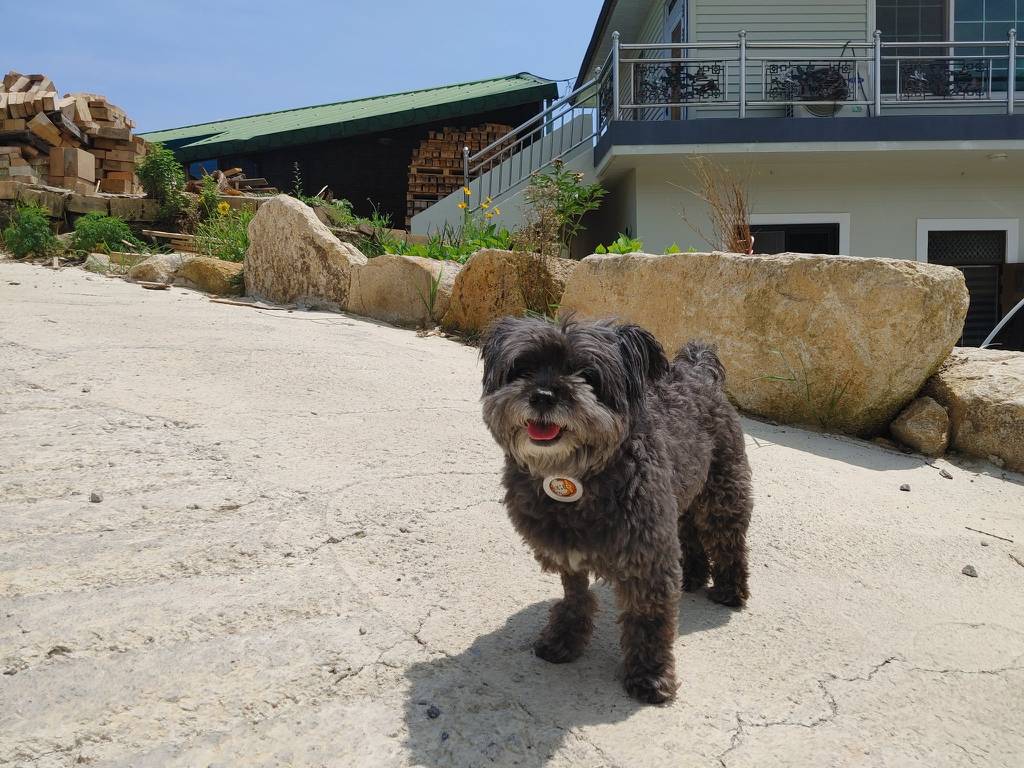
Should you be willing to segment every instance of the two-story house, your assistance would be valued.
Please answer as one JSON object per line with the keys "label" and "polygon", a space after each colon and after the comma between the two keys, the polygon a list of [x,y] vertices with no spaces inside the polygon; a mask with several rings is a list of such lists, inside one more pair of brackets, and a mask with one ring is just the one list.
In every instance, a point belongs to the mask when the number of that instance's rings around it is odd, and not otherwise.
{"label": "two-story house", "polygon": [[[499,199],[514,221],[517,199],[530,172],[560,157],[611,190],[601,213],[592,219],[584,249],[626,232],[643,240],[649,252],[660,252],[671,244],[703,250],[710,246],[701,236],[711,229],[688,158],[703,155],[745,182],[757,252],[794,251],[912,259],[954,265],[965,273],[972,301],[963,344],[978,344],[1024,294],[1024,267],[1020,228],[1024,202],[1024,52],[1013,30],[1024,27],[1024,0],[789,0],[775,4],[754,0],[604,0],[573,92],[490,148],[465,159],[469,186]],[[413,229],[425,230],[453,217],[455,197],[414,218]],[[1024,342],[1024,312],[1020,313],[1011,334]]]}

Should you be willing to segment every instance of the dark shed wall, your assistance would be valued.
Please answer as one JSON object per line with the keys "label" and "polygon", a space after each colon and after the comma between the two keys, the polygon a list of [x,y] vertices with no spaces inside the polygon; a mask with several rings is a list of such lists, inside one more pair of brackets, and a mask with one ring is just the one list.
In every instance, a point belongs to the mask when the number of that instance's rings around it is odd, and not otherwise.
{"label": "dark shed wall", "polygon": [[409,166],[413,150],[430,131],[448,127],[463,129],[487,123],[503,123],[514,127],[534,116],[543,108],[540,102],[348,139],[340,139],[249,154],[228,155],[218,159],[221,169],[240,165],[248,175],[266,178],[271,185],[289,193],[293,187],[294,163],[299,162],[305,194],[313,195],[327,184],[335,196],[348,199],[358,214],[366,216],[373,212],[371,201],[399,227],[405,221]]}

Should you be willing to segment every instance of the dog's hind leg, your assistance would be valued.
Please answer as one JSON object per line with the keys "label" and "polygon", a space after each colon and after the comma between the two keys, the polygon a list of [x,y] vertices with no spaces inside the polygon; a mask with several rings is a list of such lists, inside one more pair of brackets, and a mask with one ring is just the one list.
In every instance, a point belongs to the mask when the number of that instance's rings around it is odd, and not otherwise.
{"label": "dog's hind leg", "polygon": [[710,573],[710,565],[699,532],[694,523],[692,510],[686,510],[679,516],[678,529],[682,558],[681,562],[682,570],[682,587],[684,591],[691,592],[697,591],[707,585]]}
{"label": "dog's hind leg", "polygon": [[589,590],[589,579],[587,573],[562,571],[561,576],[565,597],[551,608],[547,625],[534,645],[535,655],[551,663],[564,663],[576,660],[583,652],[590,639],[593,629],[593,619],[597,606],[596,596]]}
{"label": "dog's hind leg", "polygon": [[741,607],[749,597],[747,548],[746,537],[752,510],[749,467],[744,460],[723,465],[717,464],[712,466],[704,489],[692,508],[694,524],[699,538],[710,561],[713,585],[707,592],[712,601],[732,607]]}

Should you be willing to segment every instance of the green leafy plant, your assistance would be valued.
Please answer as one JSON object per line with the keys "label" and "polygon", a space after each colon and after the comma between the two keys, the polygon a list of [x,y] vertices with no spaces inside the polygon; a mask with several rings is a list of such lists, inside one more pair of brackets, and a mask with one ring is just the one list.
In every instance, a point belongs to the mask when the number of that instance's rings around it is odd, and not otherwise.
{"label": "green leafy plant", "polygon": [[160,221],[173,222],[185,214],[189,207],[189,201],[184,192],[186,181],[184,169],[172,152],[161,144],[157,143],[149,146],[148,152],[136,167],[136,172],[148,197],[156,200],[160,205],[158,214]]}
{"label": "green leafy plant", "polygon": [[639,252],[643,251],[644,243],[625,234],[620,233],[617,239],[609,245],[598,245],[594,252],[600,254],[625,254]]}
{"label": "green leafy plant", "polygon": [[30,256],[46,256],[59,249],[59,242],[52,232],[46,210],[38,205],[18,205],[8,226],[0,233],[4,246],[17,258],[24,258]]}
{"label": "green leafy plant", "polygon": [[524,195],[528,207],[524,213],[525,224],[516,232],[517,240],[524,249],[550,255],[558,255],[563,250],[571,254],[572,242],[583,229],[582,220],[587,213],[598,209],[607,191],[598,183],[587,185],[583,184],[584,175],[580,172],[567,169],[563,161],[555,160],[548,169],[531,174],[529,185]]}
{"label": "green leafy plant", "polygon": [[395,249],[388,252],[443,260],[451,260],[463,263],[475,252],[486,249],[512,250],[514,245],[512,233],[493,219],[500,214],[500,209],[495,208],[489,216],[469,214],[465,215],[462,227],[452,227],[446,224],[442,229],[430,235],[427,243],[396,242]]}
{"label": "green leafy plant", "polygon": [[218,206],[219,186],[217,180],[211,175],[207,175],[202,178],[201,185],[201,190],[199,194],[199,210],[204,217],[209,217],[215,214]]}
{"label": "green leafy plant", "polygon": [[81,217],[76,221],[71,239],[71,246],[75,251],[91,252],[96,251],[108,253],[112,251],[123,251],[127,243],[136,248],[142,245],[126,222],[117,217],[107,216],[99,212],[91,212]]}
{"label": "green leafy plant", "polygon": [[217,213],[199,224],[195,233],[195,241],[201,253],[227,261],[236,262],[243,261],[249,245],[248,226],[255,214],[248,208],[237,210],[219,207]]}
{"label": "green leafy plant", "polygon": [[678,254],[682,252],[677,243],[673,242],[669,247],[665,249],[664,254],[667,255],[671,255]]}

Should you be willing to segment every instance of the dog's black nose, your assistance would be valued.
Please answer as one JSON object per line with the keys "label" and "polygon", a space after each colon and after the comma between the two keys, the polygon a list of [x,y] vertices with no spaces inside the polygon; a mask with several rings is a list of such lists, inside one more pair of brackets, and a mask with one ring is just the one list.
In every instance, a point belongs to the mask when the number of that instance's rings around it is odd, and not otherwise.
{"label": "dog's black nose", "polygon": [[543,388],[536,388],[529,397],[529,402],[532,407],[539,409],[546,409],[554,406],[557,400],[555,394],[552,390]]}

